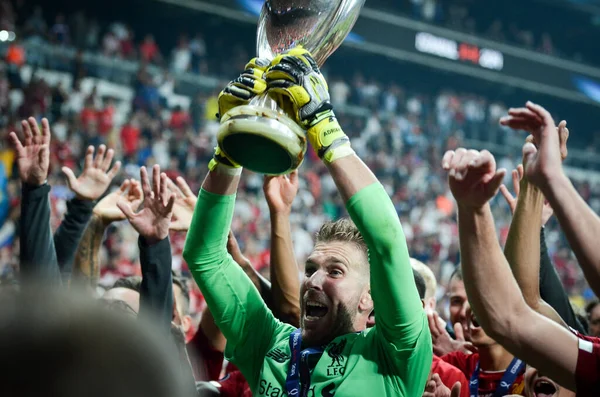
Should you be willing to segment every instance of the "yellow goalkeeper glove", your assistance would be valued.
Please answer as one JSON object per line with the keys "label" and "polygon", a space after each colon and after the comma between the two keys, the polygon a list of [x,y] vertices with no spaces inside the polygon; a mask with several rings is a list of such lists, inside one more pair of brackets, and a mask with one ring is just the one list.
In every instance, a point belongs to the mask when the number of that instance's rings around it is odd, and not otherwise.
{"label": "yellow goalkeeper glove", "polygon": [[296,121],[307,130],[308,139],[319,157],[328,163],[354,153],[348,138],[341,128],[335,116],[330,100],[327,83],[309,52],[301,48],[295,48],[275,57],[265,75],[269,94],[277,94],[290,99]]}
{"label": "yellow goalkeeper glove", "polygon": [[263,58],[253,58],[246,66],[244,72],[237,78],[231,81],[220,93],[218,99],[219,114],[217,118],[220,120],[224,114],[233,108],[242,105],[247,104],[252,98],[265,92],[266,88],[266,82],[264,79],[264,73],[269,65],[269,61]]}

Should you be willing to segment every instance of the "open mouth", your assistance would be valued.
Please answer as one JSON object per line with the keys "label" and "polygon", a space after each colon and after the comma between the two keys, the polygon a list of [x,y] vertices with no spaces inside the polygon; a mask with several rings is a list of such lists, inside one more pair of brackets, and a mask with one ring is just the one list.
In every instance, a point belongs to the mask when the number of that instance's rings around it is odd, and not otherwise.
{"label": "open mouth", "polygon": [[307,301],[305,305],[305,319],[308,321],[315,321],[320,319],[324,317],[328,312],[328,308],[325,304],[315,301]]}
{"label": "open mouth", "polygon": [[558,389],[556,385],[553,382],[546,378],[540,378],[536,380],[533,389],[534,393],[534,397],[550,397],[554,396]]}

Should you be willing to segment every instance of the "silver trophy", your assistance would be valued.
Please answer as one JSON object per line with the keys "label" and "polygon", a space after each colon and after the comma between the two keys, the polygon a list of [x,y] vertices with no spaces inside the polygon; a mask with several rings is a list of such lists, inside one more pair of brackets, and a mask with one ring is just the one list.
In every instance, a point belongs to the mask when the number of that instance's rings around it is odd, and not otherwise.
{"label": "silver trophy", "polygon": [[[247,105],[235,107],[222,116],[217,138],[221,150],[235,162],[254,172],[272,175],[279,175],[288,173],[299,167],[303,160],[307,147],[306,131],[297,124],[289,113],[291,102],[285,98],[274,98],[267,93],[256,97]],[[309,50],[320,67],[339,46],[347,36],[357,19],[365,0],[266,0],[261,12],[257,33],[257,47],[258,57],[272,59],[277,55],[295,47],[300,46]]]}

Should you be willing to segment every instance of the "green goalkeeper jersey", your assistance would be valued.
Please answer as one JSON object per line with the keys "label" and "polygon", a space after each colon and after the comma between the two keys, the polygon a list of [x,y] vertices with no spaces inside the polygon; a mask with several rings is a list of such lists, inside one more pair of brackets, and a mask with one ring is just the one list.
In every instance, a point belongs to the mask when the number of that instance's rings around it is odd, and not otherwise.
{"label": "green goalkeeper jersey", "polygon": [[[371,292],[376,312],[376,326],[361,332],[337,337],[326,346],[322,354],[310,356],[310,381],[306,395],[310,397],[383,396],[422,397],[432,362],[432,344],[426,316],[415,285],[405,238],[398,217],[391,201],[381,185],[377,183],[360,190],[347,203],[348,212],[360,231],[368,247],[371,276]],[[251,388],[254,396],[286,397],[286,384],[291,358],[290,336],[295,328],[277,320],[266,306],[252,282],[226,251],[226,244],[234,209],[235,195],[221,196],[201,190],[191,226],[185,245],[184,256],[192,273],[202,292],[217,324],[227,339],[226,355],[243,373]]]}

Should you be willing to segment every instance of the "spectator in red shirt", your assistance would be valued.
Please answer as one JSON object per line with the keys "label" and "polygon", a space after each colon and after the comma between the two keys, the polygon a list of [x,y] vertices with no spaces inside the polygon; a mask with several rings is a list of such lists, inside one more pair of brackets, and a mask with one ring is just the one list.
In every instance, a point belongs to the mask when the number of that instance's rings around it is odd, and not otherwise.
{"label": "spectator in red shirt", "polygon": [[181,130],[185,129],[191,125],[191,119],[187,111],[184,110],[181,106],[177,105],[172,111],[171,118],[169,123],[169,127],[174,130]]}
{"label": "spectator in red shirt", "polygon": [[147,34],[139,49],[140,55],[143,61],[148,62],[158,63],[161,61],[162,57],[160,53],[159,49],[154,39],[153,35]]}
{"label": "spectator in red shirt", "polygon": [[82,125],[84,129],[88,128],[92,124],[97,124],[98,120],[98,113],[95,108],[92,98],[88,97],[85,101],[84,108],[81,113],[80,118]]}
{"label": "spectator in red shirt", "polygon": [[130,59],[135,57],[136,51],[134,41],[135,34],[132,28],[127,27],[127,34],[120,42],[120,51],[122,56],[126,59]]}
{"label": "spectator in red shirt", "polygon": [[140,136],[140,131],[137,125],[137,121],[132,116],[122,128],[120,134],[121,141],[122,145],[123,153],[126,158],[132,159],[135,155],[138,147]]}
{"label": "spectator in red shirt", "polygon": [[111,98],[106,99],[104,108],[98,112],[97,116],[98,120],[98,128],[100,135],[105,136],[110,133],[113,127],[115,110],[114,102],[115,101]]}

